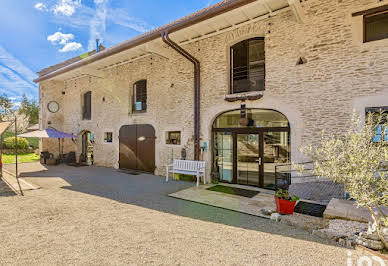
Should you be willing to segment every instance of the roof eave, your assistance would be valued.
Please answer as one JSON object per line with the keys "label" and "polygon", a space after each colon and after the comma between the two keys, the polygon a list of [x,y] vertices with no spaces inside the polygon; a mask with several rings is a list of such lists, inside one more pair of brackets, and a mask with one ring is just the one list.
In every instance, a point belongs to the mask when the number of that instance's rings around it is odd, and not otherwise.
{"label": "roof eave", "polygon": [[89,64],[110,56],[146,43],[161,37],[161,33],[165,32],[172,33],[219,15],[248,4],[259,0],[226,0],[226,1],[204,10],[200,11],[196,14],[195,13],[184,18],[163,26],[117,45],[106,49],[98,53],[76,62],[41,76],[33,80],[36,83],[47,80],[59,75]]}

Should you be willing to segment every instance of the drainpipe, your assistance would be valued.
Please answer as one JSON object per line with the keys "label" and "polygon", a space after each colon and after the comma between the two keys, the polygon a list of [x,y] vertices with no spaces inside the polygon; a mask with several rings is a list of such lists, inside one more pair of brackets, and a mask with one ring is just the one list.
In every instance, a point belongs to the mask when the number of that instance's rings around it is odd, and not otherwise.
{"label": "drainpipe", "polygon": [[194,160],[200,160],[200,62],[193,56],[169,38],[168,33],[163,31],[162,36],[163,43],[165,43],[176,51],[188,60],[193,63],[194,67]]}

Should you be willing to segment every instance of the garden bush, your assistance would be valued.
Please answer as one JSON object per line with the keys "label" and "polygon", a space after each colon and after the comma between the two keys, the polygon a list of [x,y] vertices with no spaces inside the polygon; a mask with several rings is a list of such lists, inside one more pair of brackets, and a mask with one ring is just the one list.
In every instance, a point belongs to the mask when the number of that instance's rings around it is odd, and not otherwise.
{"label": "garden bush", "polygon": [[[27,149],[30,145],[27,139],[19,137],[17,141],[18,143],[18,149],[22,149],[20,150]],[[14,149],[15,147],[15,137],[9,137],[4,140],[4,144],[7,149]]]}

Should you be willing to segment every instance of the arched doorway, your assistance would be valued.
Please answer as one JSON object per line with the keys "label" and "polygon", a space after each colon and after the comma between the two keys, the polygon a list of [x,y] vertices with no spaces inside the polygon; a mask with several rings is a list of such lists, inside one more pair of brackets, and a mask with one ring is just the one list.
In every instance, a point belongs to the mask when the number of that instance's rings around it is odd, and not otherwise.
{"label": "arched doorway", "polygon": [[275,189],[276,183],[275,173],[278,166],[290,163],[290,128],[288,120],[282,113],[273,110],[263,109],[244,109],[242,110],[235,110],[226,112],[218,116],[214,122],[213,127],[213,171],[218,172],[220,182],[234,183],[239,184],[256,186],[269,189]]}
{"label": "arched doorway", "polygon": [[94,135],[89,131],[84,131],[82,134],[82,152],[80,158],[80,163],[84,163],[89,165],[93,165],[94,163],[93,145],[94,141]]}
{"label": "arched doorway", "polygon": [[126,125],[121,127],[119,134],[119,168],[124,169],[133,170],[150,173],[154,173],[155,167],[155,130],[152,125]]}

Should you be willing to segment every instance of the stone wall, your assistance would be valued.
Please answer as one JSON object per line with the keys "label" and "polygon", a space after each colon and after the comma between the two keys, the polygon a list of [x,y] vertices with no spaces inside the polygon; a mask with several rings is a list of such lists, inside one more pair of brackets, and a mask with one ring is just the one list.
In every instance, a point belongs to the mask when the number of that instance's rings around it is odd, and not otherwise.
{"label": "stone wall", "polygon": [[[241,102],[230,103],[224,100],[229,90],[229,50],[231,45],[244,39],[259,36],[265,36],[266,46],[266,90],[262,99],[253,101],[246,101],[247,108],[263,108],[274,109],[281,112],[289,118],[291,129],[292,161],[305,160],[298,151],[301,144],[312,143],[318,139],[322,129],[329,133],[340,133],[346,129],[346,125],[355,109],[362,117],[365,106],[388,105],[388,39],[364,44],[359,37],[363,27],[358,18],[352,18],[351,13],[380,5],[376,0],[309,0],[302,3],[305,14],[304,23],[298,23],[290,9],[280,12],[276,15],[213,37],[202,40],[183,46],[201,62],[201,140],[211,145],[211,125],[217,115],[225,111],[239,108]],[[156,174],[164,174],[164,165],[171,160],[172,154],[179,158],[181,147],[188,147],[188,160],[193,157],[193,65],[170,48],[166,47],[168,59],[155,55],[130,63],[111,68],[104,72],[104,78],[85,77],[65,82],[44,81],[40,85],[43,128],[49,120],[55,128],[78,135],[87,129],[95,134],[94,154],[95,164],[111,167],[118,167],[118,135],[120,126],[130,124],[152,124],[156,131]],[[131,101],[133,84],[140,79],[147,79],[147,112],[132,114]],[[82,93],[92,90],[92,121],[81,121]],[[182,145],[165,145],[165,136],[167,131],[182,131]],[[56,114],[48,114],[46,106],[51,99],[60,102],[61,110]],[[75,144],[70,141],[66,142],[65,151],[76,150],[80,153],[80,138]],[[104,132],[113,132],[113,144],[104,144]],[[296,64],[300,57],[306,58],[307,63],[302,65]],[[204,156],[211,166],[211,153],[207,152]],[[50,149],[48,145],[41,144],[43,149]]]}

